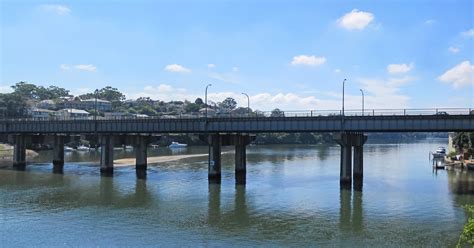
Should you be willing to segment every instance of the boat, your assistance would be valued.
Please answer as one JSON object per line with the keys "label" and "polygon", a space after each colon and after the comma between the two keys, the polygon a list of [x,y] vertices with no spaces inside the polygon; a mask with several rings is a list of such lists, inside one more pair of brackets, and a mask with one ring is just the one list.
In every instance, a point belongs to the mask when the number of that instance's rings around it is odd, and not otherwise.
{"label": "boat", "polygon": [[169,148],[182,148],[187,147],[187,144],[184,144],[176,142],[172,142],[169,146]]}
{"label": "boat", "polygon": [[66,152],[70,152],[75,150],[73,148],[68,146],[64,146],[64,151]]}
{"label": "boat", "polygon": [[433,158],[442,158],[446,155],[446,151],[445,147],[438,147],[438,148],[433,154],[432,152]]}
{"label": "boat", "polygon": [[75,149],[78,151],[89,151],[89,147],[82,145],[79,146]]}
{"label": "boat", "polygon": [[130,145],[127,145],[123,148],[126,150],[133,150],[134,148],[134,147]]}
{"label": "boat", "polygon": [[445,164],[443,161],[440,161],[438,160],[434,162],[433,167],[436,169],[444,169],[446,165]]}

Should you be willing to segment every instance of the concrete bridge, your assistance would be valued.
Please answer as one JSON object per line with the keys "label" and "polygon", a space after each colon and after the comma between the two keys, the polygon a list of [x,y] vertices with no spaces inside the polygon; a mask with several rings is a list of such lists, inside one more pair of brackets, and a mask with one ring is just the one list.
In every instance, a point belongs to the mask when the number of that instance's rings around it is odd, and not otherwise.
{"label": "concrete bridge", "polygon": [[129,144],[135,146],[137,175],[146,174],[147,160],[147,146],[158,134],[181,133],[198,134],[209,146],[208,173],[210,181],[220,181],[221,175],[221,147],[227,145],[235,146],[235,166],[237,183],[245,183],[246,159],[246,147],[258,133],[289,132],[332,132],[336,141],[341,147],[341,175],[340,179],[342,185],[351,185],[352,181],[361,183],[363,175],[363,146],[367,139],[366,132],[449,132],[474,131],[474,112],[470,109],[459,109],[444,111],[437,109],[422,110],[376,110],[360,112],[350,110],[346,113],[313,111],[281,113],[276,117],[265,113],[253,116],[246,115],[238,116],[234,115],[216,116],[177,116],[164,118],[118,119],[81,119],[47,120],[19,119],[0,120],[0,135],[8,135],[10,142],[14,144],[13,164],[15,168],[24,168],[26,164],[25,157],[25,147],[27,143],[46,137],[54,138],[54,156],[53,163],[55,171],[61,171],[64,164],[64,142],[69,136],[78,135],[86,135],[97,138],[101,147],[101,172],[110,175],[113,171],[113,146],[119,144]]}

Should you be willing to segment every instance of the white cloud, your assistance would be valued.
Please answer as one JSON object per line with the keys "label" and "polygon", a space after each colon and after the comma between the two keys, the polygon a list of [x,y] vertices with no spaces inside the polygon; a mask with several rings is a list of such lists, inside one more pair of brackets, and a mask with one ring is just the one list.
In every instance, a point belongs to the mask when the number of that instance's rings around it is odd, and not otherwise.
{"label": "white cloud", "polygon": [[358,9],[353,9],[351,12],[347,13],[343,16],[337,20],[338,25],[348,30],[362,30],[374,20],[374,16],[372,13],[368,12],[359,11]]}
{"label": "white cloud", "polygon": [[448,49],[451,53],[455,54],[459,52],[461,50],[459,48],[450,46]]}
{"label": "white cloud", "polygon": [[[379,109],[383,109],[404,108],[408,107],[410,98],[406,95],[400,93],[402,85],[407,84],[415,79],[411,77],[404,77],[402,78],[376,79],[365,78],[358,80],[362,87],[364,91],[365,95],[366,109],[374,108]],[[351,101],[351,98],[349,96],[349,101]],[[352,99],[353,100],[358,100],[357,99]]]}
{"label": "white cloud", "polygon": [[436,20],[432,19],[428,19],[430,20],[426,20],[424,23],[428,25],[432,25],[432,24],[436,23]]}
{"label": "white cloud", "polygon": [[236,72],[240,69],[238,67],[234,67],[232,68],[233,72]]}
{"label": "white cloud", "polygon": [[191,71],[191,70],[181,65],[177,64],[171,64],[166,66],[165,66],[164,70],[169,71],[167,72],[180,73],[190,73]]}
{"label": "white cloud", "polygon": [[341,71],[341,69],[335,69],[334,72],[336,73],[340,73]]}
{"label": "white cloud", "polygon": [[414,64],[412,63],[408,64],[389,64],[387,67],[387,71],[391,74],[407,73],[408,72],[414,68]]}
{"label": "white cloud", "polygon": [[11,93],[13,90],[10,86],[0,86],[0,93]]}
{"label": "white cloud", "polygon": [[74,65],[74,69],[75,68],[79,70],[91,72],[96,72],[96,68],[97,69],[94,65],[90,64],[77,64],[79,65]]}
{"label": "white cloud", "polygon": [[60,67],[61,70],[70,70],[70,69],[69,65],[65,64],[61,64]]}
{"label": "white cloud", "polygon": [[41,9],[46,12],[50,12],[59,15],[67,15],[71,12],[70,8],[64,5],[48,4],[43,4],[45,5],[40,5],[40,9]]}
{"label": "white cloud", "polygon": [[474,37],[474,28],[471,29],[461,33],[462,36],[469,37]]}
{"label": "white cloud", "polygon": [[214,64],[208,64],[207,67],[211,69],[216,67],[216,65]]}
{"label": "white cloud", "polygon": [[292,61],[291,64],[297,66],[295,65],[299,65],[318,66],[323,64],[326,62],[326,58],[324,57],[317,57],[313,55],[301,55],[297,56],[294,56]]}
{"label": "white cloud", "polygon": [[445,73],[438,77],[439,80],[443,82],[452,84],[454,88],[458,88],[463,86],[474,85],[474,65],[470,65],[470,61],[464,61],[459,64],[448,70]]}

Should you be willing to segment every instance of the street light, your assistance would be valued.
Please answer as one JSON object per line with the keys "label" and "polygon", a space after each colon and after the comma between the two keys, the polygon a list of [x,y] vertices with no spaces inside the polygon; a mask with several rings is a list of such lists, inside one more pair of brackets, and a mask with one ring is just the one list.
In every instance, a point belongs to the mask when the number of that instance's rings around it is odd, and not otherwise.
{"label": "street light", "polygon": [[97,108],[97,100],[99,91],[97,88],[94,92],[95,96],[95,107],[94,120],[98,119],[97,118],[98,111]]}
{"label": "street light", "polygon": [[347,79],[345,79],[343,80],[342,95],[342,106],[341,121],[341,128],[343,132],[344,130],[344,97],[345,83]]}
{"label": "street light", "polygon": [[207,97],[208,87],[211,86],[212,86],[212,84],[208,84],[205,89],[205,109],[206,107],[205,111],[206,119],[208,115],[208,110]]}
{"label": "street light", "polygon": [[244,93],[240,93],[246,96],[248,101],[247,110],[248,108],[248,115],[250,118],[250,105],[249,101],[250,103],[250,99],[248,95],[249,94]]}
{"label": "street light", "polygon": [[362,95],[362,116],[364,116],[364,92],[361,88],[360,91]]}

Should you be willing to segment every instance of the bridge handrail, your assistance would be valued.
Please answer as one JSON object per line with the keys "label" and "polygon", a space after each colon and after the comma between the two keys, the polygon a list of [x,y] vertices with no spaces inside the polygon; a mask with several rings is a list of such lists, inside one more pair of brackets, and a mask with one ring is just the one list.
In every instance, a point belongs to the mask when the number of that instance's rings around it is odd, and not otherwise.
{"label": "bridge handrail", "polygon": [[[363,111],[360,109],[350,109],[344,111],[344,116],[406,116],[429,115],[474,115],[474,108],[414,108],[412,109],[367,109]],[[335,117],[343,115],[341,110],[306,110],[284,111],[277,112],[271,111],[258,111],[248,113],[240,113],[224,112],[209,114],[208,112],[207,118],[261,118],[284,117],[322,117],[333,116]],[[17,122],[26,121],[49,121],[78,120],[137,120],[141,119],[145,120],[166,119],[199,119],[206,118],[206,114],[197,112],[197,113],[168,114],[157,116],[144,117],[140,116],[123,116],[105,117],[97,116],[96,119],[92,116],[85,118],[63,117],[54,116],[45,118],[35,118],[31,117],[15,118],[1,118],[0,122],[9,121]]]}

